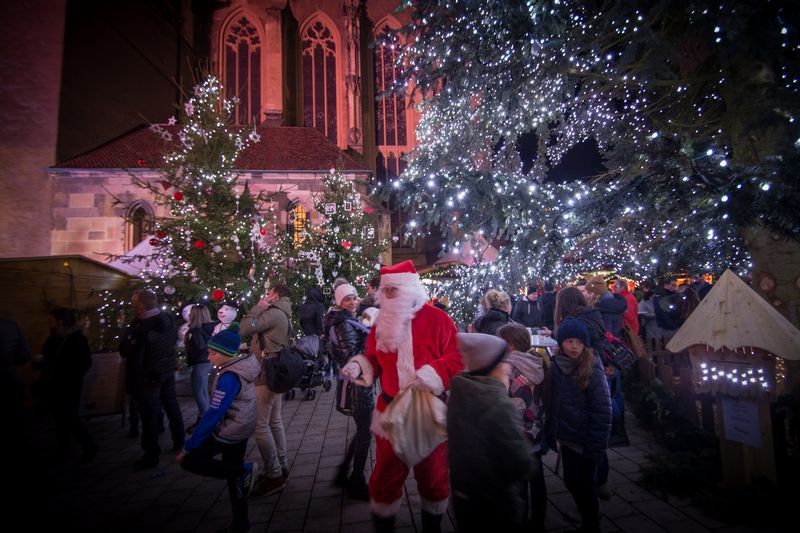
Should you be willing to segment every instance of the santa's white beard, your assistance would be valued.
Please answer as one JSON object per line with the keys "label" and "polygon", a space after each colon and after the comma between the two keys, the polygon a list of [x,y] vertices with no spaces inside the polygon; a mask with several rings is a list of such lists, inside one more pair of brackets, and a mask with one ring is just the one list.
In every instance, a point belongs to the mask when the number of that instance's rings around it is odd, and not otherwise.
{"label": "santa's white beard", "polygon": [[420,285],[416,287],[400,287],[397,294],[394,298],[379,298],[380,311],[375,321],[376,346],[379,351],[388,352],[397,352],[401,342],[410,334],[410,323],[416,313],[424,304],[427,298],[424,288]]}

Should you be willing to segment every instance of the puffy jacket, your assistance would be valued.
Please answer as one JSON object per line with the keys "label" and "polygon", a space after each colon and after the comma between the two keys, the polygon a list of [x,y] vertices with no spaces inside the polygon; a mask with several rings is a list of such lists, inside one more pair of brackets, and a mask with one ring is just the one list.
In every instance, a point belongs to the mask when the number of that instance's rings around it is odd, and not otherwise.
{"label": "puffy jacket", "polygon": [[519,300],[516,304],[512,313],[511,318],[516,322],[528,327],[540,327],[544,325],[543,310],[543,306],[539,300],[533,302],[526,297]]}
{"label": "puffy jacket", "polygon": [[350,312],[344,309],[332,308],[325,317],[325,331],[328,332],[329,348],[331,355],[338,365],[344,365],[349,358],[354,355],[363,353],[367,332],[361,330],[347,320],[354,320],[355,318]]}
{"label": "puffy jacket", "polygon": [[610,332],[616,337],[620,339],[622,335],[623,315],[628,307],[627,303],[624,298],[620,295],[607,292],[597,301],[595,307],[600,313],[603,319],[606,330]]}
{"label": "puffy jacket", "polygon": [[508,312],[493,308],[487,311],[483,316],[476,320],[474,324],[476,332],[492,335],[495,335],[498,329],[511,321]]}
{"label": "puffy jacket", "polygon": [[185,345],[186,349],[187,365],[191,366],[194,365],[208,362],[208,351],[207,344],[213,333],[216,322],[209,322],[197,327],[193,328],[188,331],[189,338]]}
{"label": "puffy jacket", "polygon": [[612,411],[610,396],[607,380],[601,365],[595,363],[589,384],[586,389],[581,390],[572,378],[570,374],[566,374],[559,364],[559,356],[557,355],[551,369],[552,383],[552,404],[554,412],[556,439],[561,443],[582,451],[582,454],[595,463],[599,463],[604,459],[611,430]]}
{"label": "puffy jacket", "polygon": [[323,295],[319,289],[315,287],[311,287],[306,290],[306,297],[304,302],[299,306],[298,313],[301,328],[304,335],[315,335],[319,336],[323,334],[323,322],[325,315],[325,311]]}

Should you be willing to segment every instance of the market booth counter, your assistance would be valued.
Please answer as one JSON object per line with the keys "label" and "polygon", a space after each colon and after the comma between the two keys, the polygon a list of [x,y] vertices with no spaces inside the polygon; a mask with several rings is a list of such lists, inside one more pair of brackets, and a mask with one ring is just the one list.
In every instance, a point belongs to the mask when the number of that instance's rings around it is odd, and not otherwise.
{"label": "market booth counter", "polygon": [[776,482],[776,437],[783,433],[782,427],[773,432],[772,404],[790,388],[786,367],[786,360],[800,360],[800,331],[743,281],[728,269],[666,346],[669,351],[676,352],[688,349],[691,362],[692,382],[695,393],[708,393],[715,399],[723,475],[726,482],[733,485],[748,483],[754,476],[763,476]]}
{"label": "market booth counter", "polygon": [[[41,354],[41,348],[49,333],[48,312],[57,305],[77,309],[93,350],[99,349],[100,353],[94,353],[92,366],[84,378],[84,389],[81,404],[81,416],[90,416],[123,412],[124,406],[124,366],[119,354],[101,346],[111,344],[112,349],[116,349],[115,343],[100,342],[101,332],[107,331],[109,324],[103,324],[97,310],[101,303],[100,292],[106,290],[119,290],[127,287],[132,277],[128,274],[103,263],[81,256],[75,255],[0,259],[0,288],[8,297],[0,301],[0,316],[14,320],[20,325],[34,358]],[[31,365],[19,368],[19,377],[25,384],[32,384],[38,375]]]}

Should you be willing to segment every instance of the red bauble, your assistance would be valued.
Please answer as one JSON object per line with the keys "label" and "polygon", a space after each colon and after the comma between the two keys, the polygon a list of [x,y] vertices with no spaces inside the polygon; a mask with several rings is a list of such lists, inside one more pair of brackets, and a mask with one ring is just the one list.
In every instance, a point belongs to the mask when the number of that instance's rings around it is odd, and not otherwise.
{"label": "red bauble", "polygon": [[167,237],[166,233],[165,233],[161,231],[157,231],[155,234],[155,237],[159,239],[163,239]]}
{"label": "red bauble", "polygon": [[351,248],[352,244],[350,241],[342,240],[341,243],[342,247],[343,247],[348,250]]}
{"label": "red bauble", "polygon": [[217,289],[212,292],[212,298],[217,301],[224,299],[225,295],[224,291]]}
{"label": "red bauble", "polygon": [[266,230],[265,228],[261,228],[260,231],[261,236],[266,235]]}
{"label": "red bauble", "polygon": [[374,208],[367,206],[368,207],[364,207],[363,211],[368,214],[370,214],[374,213]]}
{"label": "red bauble", "polygon": [[184,197],[183,193],[179,191],[177,191],[173,196],[174,200],[179,201],[183,201]]}
{"label": "red bauble", "polygon": [[152,238],[149,240],[149,244],[152,246],[157,246],[161,244],[160,240],[156,238]]}
{"label": "red bauble", "polygon": [[206,243],[202,240],[199,239],[195,241],[193,246],[194,246],[195,249],[201,250],[206,248]]}

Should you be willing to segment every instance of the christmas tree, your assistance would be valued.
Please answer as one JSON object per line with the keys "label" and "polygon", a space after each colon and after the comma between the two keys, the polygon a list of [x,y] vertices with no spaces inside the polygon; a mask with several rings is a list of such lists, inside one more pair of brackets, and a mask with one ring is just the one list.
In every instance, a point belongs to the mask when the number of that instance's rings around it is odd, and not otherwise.
{"label": "christmas tree", "polygon": [[[614,0],[595,2],[451,0],[407,3],[412,23],[399,31],[404,47],[405,76],[395,89],[403,92],[411,81],[423,99],[418,144],[402,177],[384,184],[384,195],[393,194],[413,217],[406,234],[417,235],[436,226],[454,248],[481,231],[492,241],[503,243],[495,268],[483,264],[468,270],[468,287],[477,291],[493,284],[507,288],[541,276],[565,280],[580,272],[603,267],[638,278],[685,270],[719,273],[726,267],[771,278],[770,302],[798,323],[796,282],[800,273],[799,185],[794,173],[800,158],[800,129],[798,15],[791,2],[750,0],[723,4],[708,1],[639,3]],[[594,141],[604,159],[605,172],[589,180],[553,184],[547,174],[573,147]],[[535,153],[531,161],[523,161],[520,147]]]}
{"label": "christmas tree", "polygon": [[387,241],[380,238],[378,228],[378,217],[375,208],[365,203],[355,181],[345,178],[340,169],[331,169],[330,173],[322,178],[324,189],[314,196],[314,209],[323,218],[320,225],[303,229],[297,228],[296,253],[298,260],[305,263],[304,268],[295,270],[293,285],[305,287],[312,286],[330,287],[336,277],[346,278],[351,284],[363,284],[379,270],[383,253],[389,246]]}
{"label": "christmas tree", "polygon": [[[150,263],[159,265],[158,269],[149,271],[149,281],[168,293],[176,291],[187,298],[223,300],[230,299],[245,301],[258,298],[264,291],[263,281],[276,275],[283,263],[275,245],[282,238],[276,230],[273,208],[269,206],[271,198],[263,192],[252,194],[247,183],[240,183],[233,164],[245,146],[260,141],[257,131],[231,127],[236,101],[224,99],[221,85],[215,77],[210,76],[194,88],[194,94],[184,105],[181,124],[177,126],[177,143],[172,143],[172,150],[165,156],[161,179],[156,183],[132,176],[135,184],[148,190],[158,203],[167,207],[170,215],[155,219],[155,238],[151,241],[156,251]],[[155,124],[152,128],[168,142],[174,141],[170,129]],[[170,127],[177,121],[172,118]]]}

